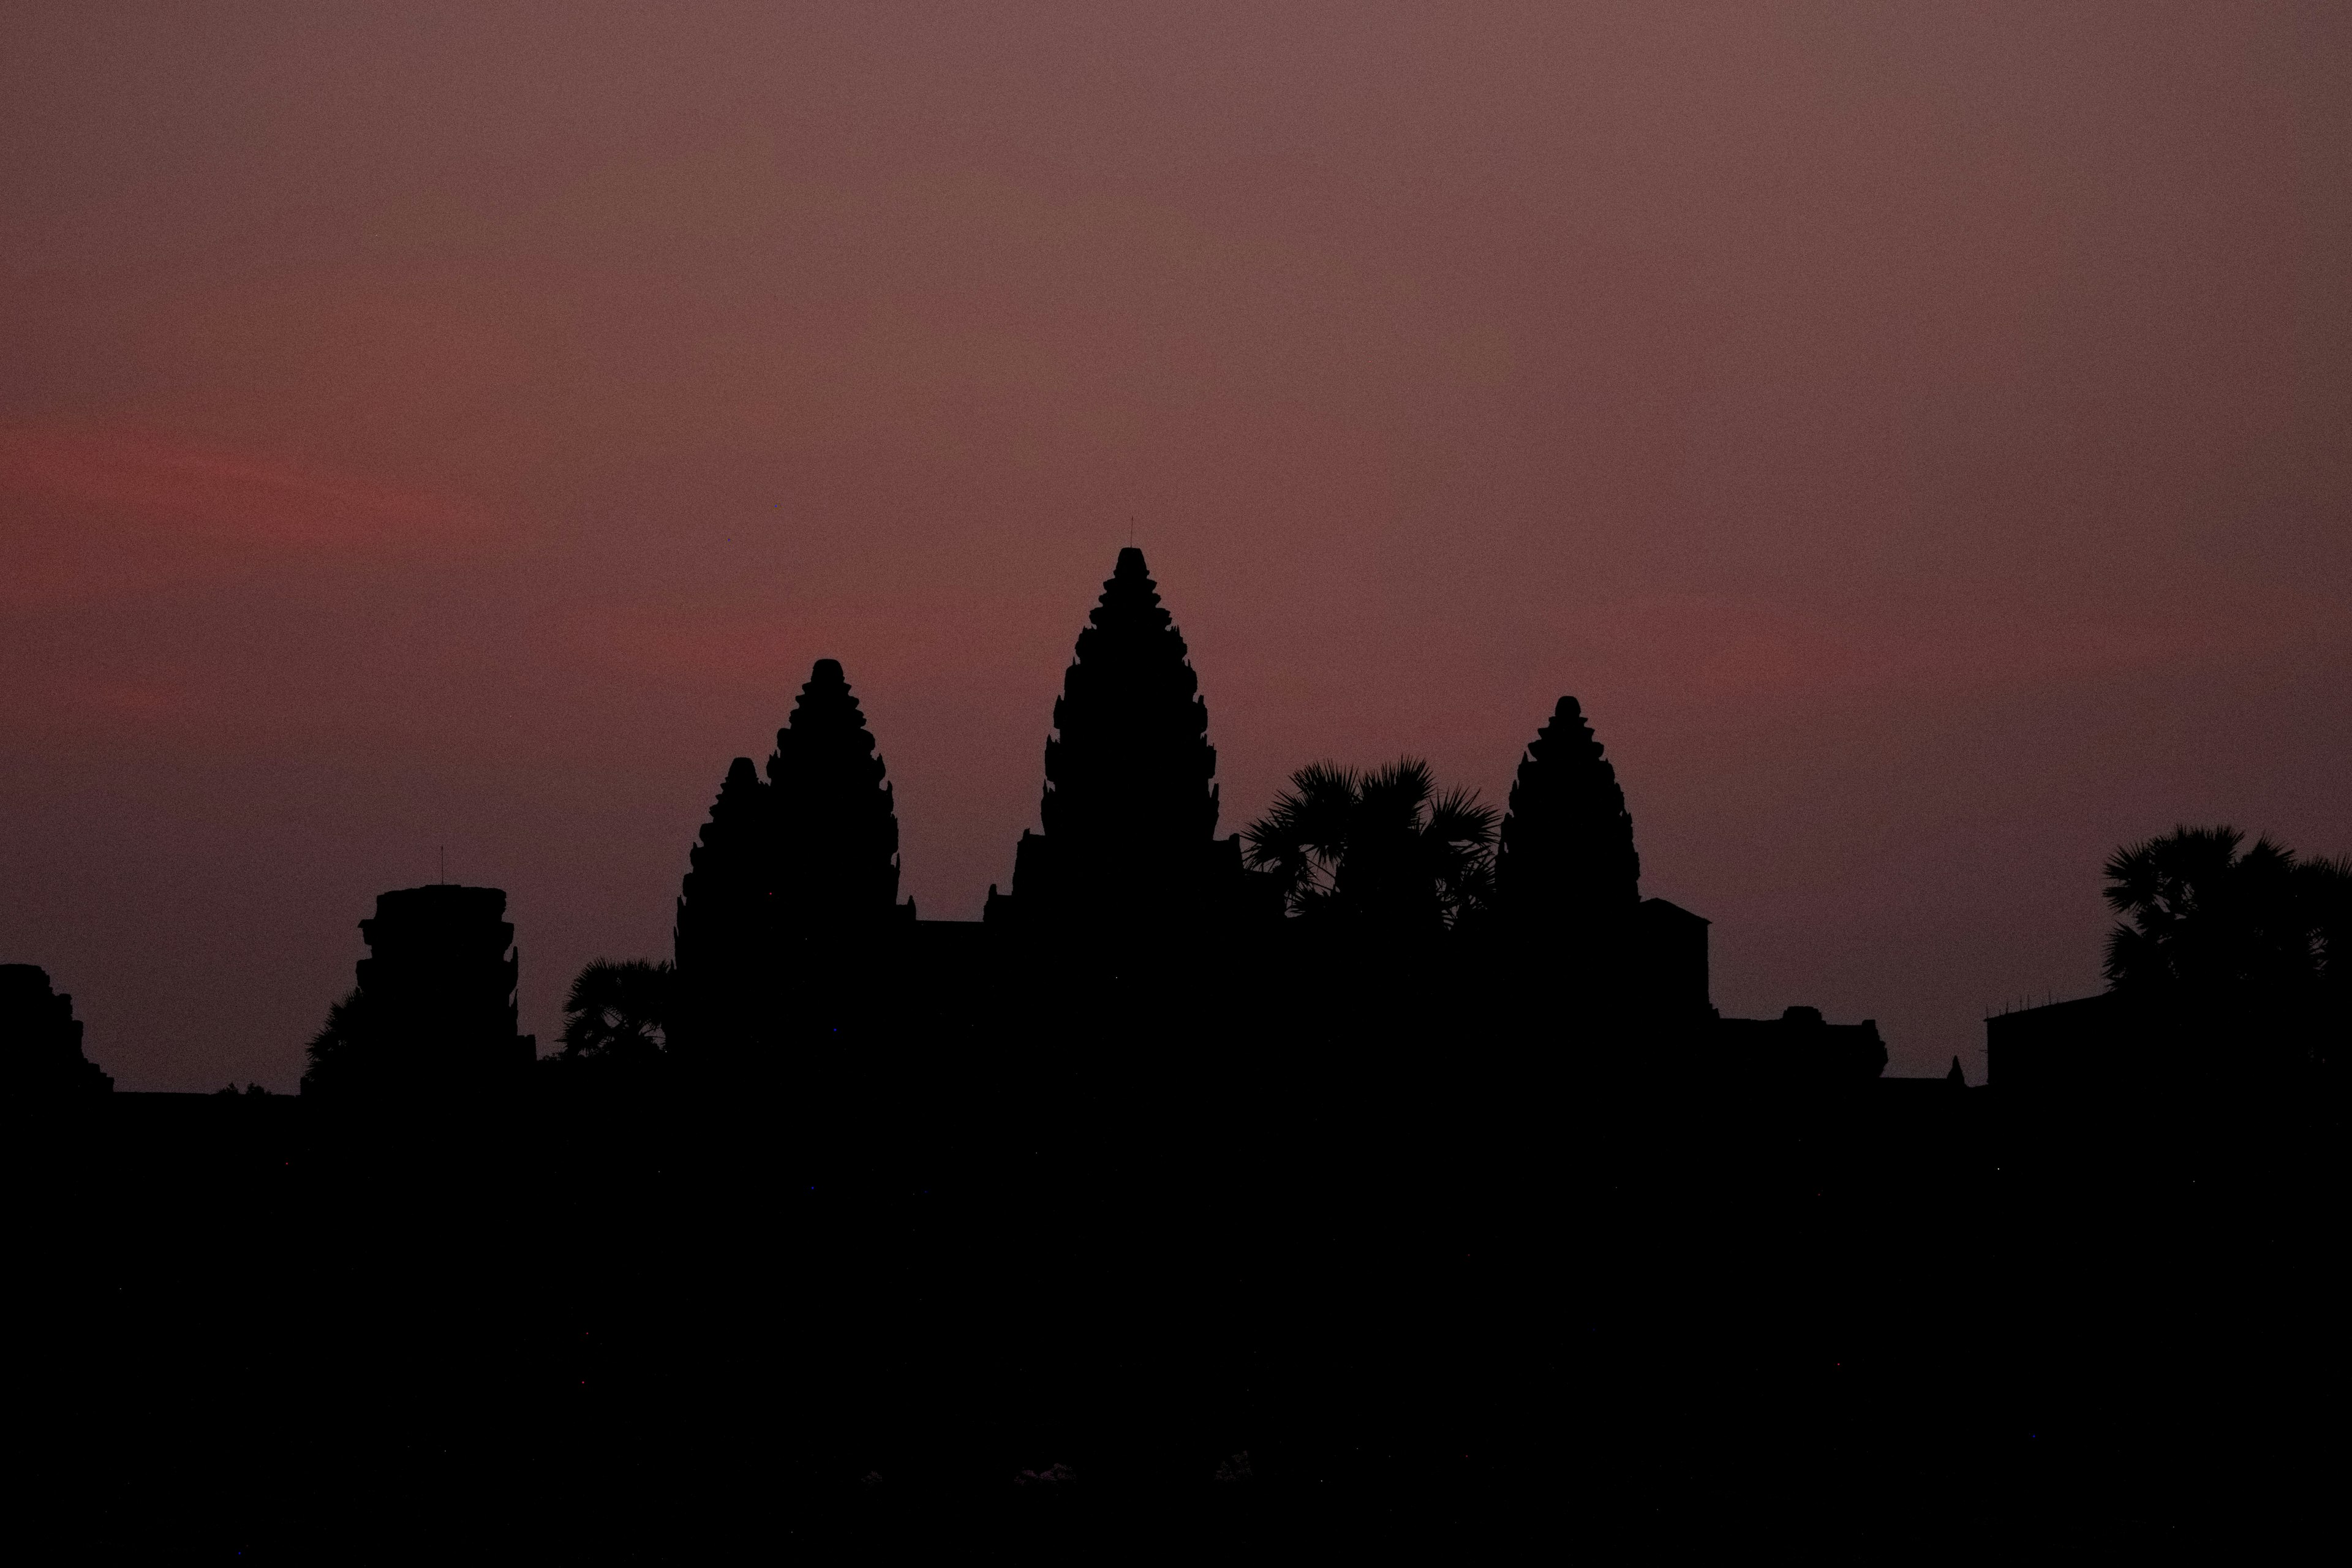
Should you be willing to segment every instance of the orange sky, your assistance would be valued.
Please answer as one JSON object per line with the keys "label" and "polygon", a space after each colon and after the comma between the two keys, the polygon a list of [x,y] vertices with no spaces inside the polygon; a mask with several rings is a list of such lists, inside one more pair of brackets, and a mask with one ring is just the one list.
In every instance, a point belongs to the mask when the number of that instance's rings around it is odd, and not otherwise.
{"label": "orange sky", "polygon": [[1558,694],[1580,697],[1628,786],[1649,890],[1709,915],[1725,1010],[1878,1017],[1901,1073],[1979,1064],[1986,1005],[2095,988],[2105,851],[2180,821],[2230,821],[2320,851],[2352,839],[2352,19],[2328,5],[886,5],[467,4],[11,5],[0,41],[0,960],[42,963],[76,998],[92,1055],[127,1088],[292,1087],[304,1039],[350,980],[373,894],[436,875],[508,888],[523,949],[525,1026],[552,1037],[561,989],[587,957],[663,953],[684,856],[730,755],[764,754],[814,658],[843,659],[898,783],[908,889],[929,916],[972,918],[1034,817],[1052,693],[1130,518],[1202,672],[1230,832],[1301,762],[1420,753],[1494,796]]}

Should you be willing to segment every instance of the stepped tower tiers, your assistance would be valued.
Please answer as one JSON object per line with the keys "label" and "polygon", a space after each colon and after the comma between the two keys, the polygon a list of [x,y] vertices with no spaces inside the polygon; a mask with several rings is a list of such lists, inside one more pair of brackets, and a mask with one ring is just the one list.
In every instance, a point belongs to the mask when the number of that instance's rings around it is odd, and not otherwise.
{"label": "stepped tower tiers", "polygon": [[733,758],[690,859],[677,907],[674,944],[680,987],[689,999],[690,1034],[732,1023],[751,1002],[772,967],[772,825],[768,789],[750,757]]}
{"label": "stepped tower tiers", "polygon": [[1709,997],[1708,921],[1664,899],[1642,899],[1632,820],[1613,769],[1573,697],[1563,696],[1521,761],[1500,831],[1496,874],[1496,922],[1508,941],[1528,942],[1527,955],[1542,961],[1522,968],[1519,983],[1549,986],[1562,971],[1578,977],[1586,1007],[1629,1008],[1658,1024],[1702,1026],[1717,1016]]}
{"label": "stepped tower tiers", "polygon": [[1501,828],[1496,874],[1496,908],[1506,921],[1522,930],[1600,930],[1629,921],[1639,904],[1639,864],[1630,815],[1614,772],[1574,698],[1564,695],[1521,761]]}
{"label": "stepped tower tiers", "polygon": [[358,923],[370,954],[356,963],[357,988],[330,1011],[326,1026],[311,1042],[302,1093],[416,1103],[441,1099],[456,1104],[493,1087],[516,1088],[524,1082],[537,1049],[534,1037],[519,1033],[516,989],[520,961],[502,889],[436,884],[381,893],[373,917]]}
{"label": "stepped tower tiers", "polygon": [[1064,926],[1109,920],[1120,924],[1177,922],[1238,913],[1249,904],[1237,837],[1213,838],[1219,809],[1214,749],[1206,742],[1207,714],[1184,640],[1163,606],[1140,550],[1123,548],[1087,626],[1080,632],[1046,746],[1041,833],[1023,833],[1010,896],[991,890],[986,917],[992,921]]}
{"label": "stepped tower tiers", "polygon": [[513,925],[505,920],[507,894],[500,889],[439,884],[386,892],[378,897],[375,915],[358,923],[372,953],[356,965],[359,988],[396,1026],[480,1042],[485,1047],[512,1058],[519,1039],[516,994],[520,958]]}
{"label": "stepped tower tiers", "polygon": [[837,660],[817,659],[767,764],[773,832],[772,889],[777,926],[786,933],[817,934],[891,918],[913,919],[914,906],[896,904],[900,870],[894,795],[864,715]]}
{"label": "stepped tower tiers", "polygon": [[[881,924],[912,921],[914,906],[897,903],[898,826],[883,760],[837,660],[817,659],[768,761],[766,783],[750,758],[734,758],[695,849],[677,904],[675,952],[686,1017],[683,1035],[694,1047],[782,1037],[793,1018],[805,1026],[821,1006],[806,995],[784,1006],[785,971],[813,963],[825,966],[818,989],[855,990],[840,972],[841,942]],[[812,959],[809,944],[827,944],[828,955]]]}

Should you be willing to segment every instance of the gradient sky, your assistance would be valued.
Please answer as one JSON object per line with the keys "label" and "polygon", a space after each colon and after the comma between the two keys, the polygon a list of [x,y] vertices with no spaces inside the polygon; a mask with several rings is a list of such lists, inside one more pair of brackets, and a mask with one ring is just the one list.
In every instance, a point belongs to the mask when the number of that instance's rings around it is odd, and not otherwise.
{"label": "gradient sky", "polygon": [[1494,797],[1559,694],[1582,699],[1627,787],[1646,888],[1712,918],[1718,1005],[1879,1019],[1899,1073],[1980,1067],[1987,1005],[2096,989],[2105,852],[2179,822],[2228,821],[2318,851],[2352,843],[2352,12],[2338,4],[1141,5],[70,3],[0,11],[0,960],[41,963],[76,999],[92,1056],[129,1089],[295,1085],[304,1041],[351,980],[374,894],[436,877],[507,888],[522,949],[524,1026],[551,1040],[568,978],[591,956],[664,955],[685,856],[731,755],[765,756],[813,658],[843,659],[897,782],[907,889],[928,916],[972,919],[1034,816],[1052,695],[1129,521],[1195,653],[1234,831],[1298,763],[1420,753]]}

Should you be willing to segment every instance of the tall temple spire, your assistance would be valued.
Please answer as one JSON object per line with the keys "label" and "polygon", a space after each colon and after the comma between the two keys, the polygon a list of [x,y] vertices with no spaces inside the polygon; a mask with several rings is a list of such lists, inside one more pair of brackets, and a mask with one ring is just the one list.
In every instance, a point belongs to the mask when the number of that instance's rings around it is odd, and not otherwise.
{"label": "tall temple spire", "polygon": [[990,918],[1066,921],[1115,912],[1169,919],[1199,913],[1206,902],[1239,895],[1238,842],[1213,840],[1219,808],[1214,750],[1206,741],[1207,713],[1183,637],[1162,604],[1139,548],[1122,548],[1077,647],[1052,718],[1056,733],[1047,741],[1041,834],[1024,834],[1016,858],[1013,900],[992,894]]}
{"label": "tall temple spire", "polygon": [[788,1030],[777,991],[788,973],[802,990],[794,1005],[803,1026],[824,1008],[814,996],[839,994],[881,921],[914,919],[913,904],[897,904],[898,826],[883,760],[839,662],[817,659],[766,765],[767,784],[750,758],[734,758],[695,849],[677,906],[675,951],[688,1037],[696,1050],[778,1040]]}
{"label": "tall temple spire", "polygon": [[772,882],[778,924],[786,931],[824,930],[887,916],[895,907],[899,875],[898,834],[893,791],[861,710],[836,659],[817,659],[767,764],[773,830]]}
{"label": "tall temple spire", "polygon": [[1218,814],[1214,751],[1206,741],[1207,714],[1184,640],[1162,605],[1139,548],[1123,547],[1087,627],[1081,631],[1053,720],[1058,737],[1047,741],[1041,816],[1046,835],[1130,853],[1149,846],[1197,842],[1213,835]]}
{"label": "tall temple spire", "polygon": [[1497,910],[1507,921],[1524,927],[1581,926],[1630,918],[1639,902],[1639,858],[1634,846],[1632,821],[1614,772],[1573,697],[1563,696],[1521,761],[1502,827],[1496,875]]}

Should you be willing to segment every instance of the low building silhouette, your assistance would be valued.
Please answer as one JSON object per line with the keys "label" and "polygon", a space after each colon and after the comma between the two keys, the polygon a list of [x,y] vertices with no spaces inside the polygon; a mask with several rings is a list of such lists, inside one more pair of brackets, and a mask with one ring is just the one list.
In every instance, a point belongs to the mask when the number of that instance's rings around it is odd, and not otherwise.
{"label": "low building silhouette", "polygon": [[2341,1091],[2336,1071],[2347,1034],[2345,1020],[2286,1005],[2259,992],[2223,997],[2172,997],[2114,991],[1996,1014],[1986,1017],[1987,1083],[1999,1085],[2004,1100],[2057,1104],[2127,1096],[2305,1092],[2328,1095]]}
{"label": "low building silhouette", "polygon": [[1628,970],[1634,991],[1660,1016],[1681,1020],[1700,1021],[1717,1017],[1710,989],[1709,921],[1664,899],[1643,899],[1632,912],[1633,950]]}
{"label": "low building silhouette", "polygon": [[2118,994],[2111,992],[1994,1015],[1986,1018],[1987,1079],[2009,1100],[2074,1098],[2116,1086],[2129,1077],[2129,1060],[2144,1047],[2145,1024]]}

